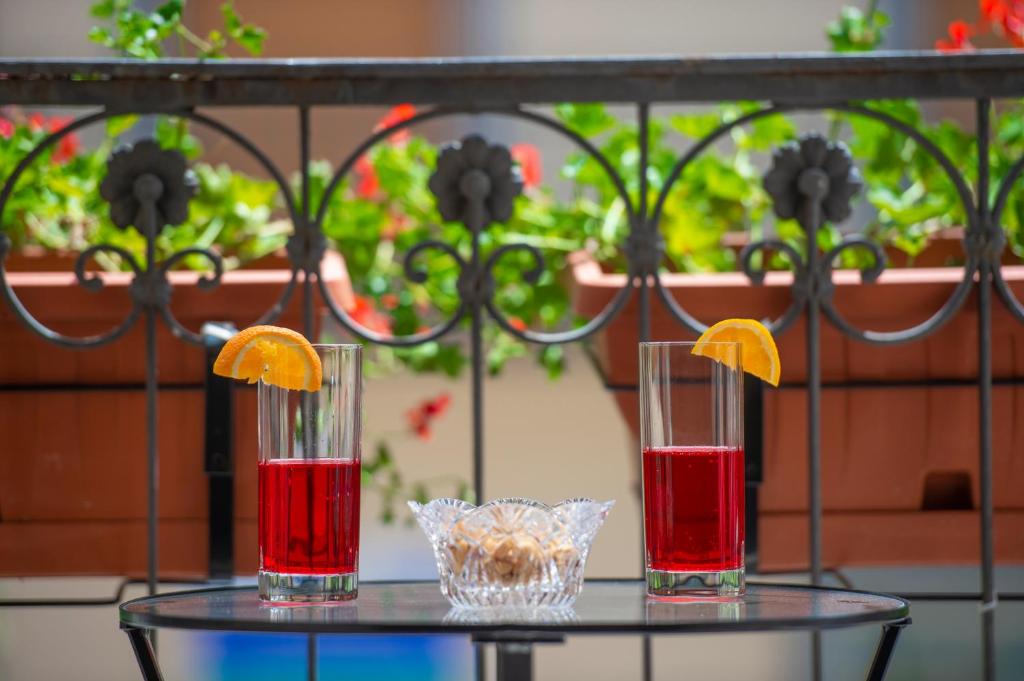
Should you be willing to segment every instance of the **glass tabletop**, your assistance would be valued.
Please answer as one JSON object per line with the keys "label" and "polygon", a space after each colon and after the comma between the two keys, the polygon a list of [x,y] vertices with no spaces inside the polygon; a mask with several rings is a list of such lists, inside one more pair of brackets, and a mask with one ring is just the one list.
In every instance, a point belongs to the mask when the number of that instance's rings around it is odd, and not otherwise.
{"label": "glass tabletop", "polygon": [[746,596],[738,599],[662,600],[646,598],[644,582],[637,580],[588,580],[574,608],[563,610],[520,609],[474,610],[452,608],[442,595],[437,582],[362,582],[356,601],[323,605],[271,605],[260,602],[255,587],[216,588],[167,594],[133,600],[120,605],[121,625],[142,628],[179,628],[213,630],[325,633],[480,633],[493,632],[606,633],[670,633],[783,630],[788,629],[815,630],[904,619],[909,613],[909,604],[900,598],[872,593],[792,585],[748,584]]}

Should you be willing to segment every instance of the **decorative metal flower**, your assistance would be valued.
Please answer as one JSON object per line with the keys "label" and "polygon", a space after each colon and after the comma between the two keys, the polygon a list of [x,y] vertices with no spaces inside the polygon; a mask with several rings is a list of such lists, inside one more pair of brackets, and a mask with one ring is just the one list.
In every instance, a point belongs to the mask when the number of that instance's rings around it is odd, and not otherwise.
{"label": "decorative metal flower", "polygon": [[499,145],[490,145],[480,136],[473,135],[443,147],[437,161],[437,167],[430,179],[428,186],[437,198],[438,208],[443,219],[449,221],[461,221],[472,229],[482,229],[492,222],[503,222],[511,218],[514,199],[522,190],[523,185],[518,169],[514,166],[508,149]]}
{"label": "decorative metal flower", "polygon": [[863,182],[846,146],[841,143],[832,143],[817,133],[812,133],[801,137],[798,142],[791,142],[777,149],[773,155],[772,166],[764,177],[763,185],[773,200],[775,214],[782,219],[798,218],[805,227],[811,213],[807,209],[815,204],[820,205],[823,219],[838,223],[850,216],[851,200],[862,188]]}
{"label": "decorative metal flower", "polygon": [[183,155],[179,151],[162,149],[154,140],[141,140],[133,145],[116,149],[108,161],[107,174],[100,186],[100,195],[110,203],[110,218],[119,228],[126,229],[133,225],[142,232],[146,227],[137,224],[142,206],[149,204],[153,205],[155,221],[153,227],[158,234],[164,226],[180,224],[187,218],[189,201],[196,191],[197,182]]}

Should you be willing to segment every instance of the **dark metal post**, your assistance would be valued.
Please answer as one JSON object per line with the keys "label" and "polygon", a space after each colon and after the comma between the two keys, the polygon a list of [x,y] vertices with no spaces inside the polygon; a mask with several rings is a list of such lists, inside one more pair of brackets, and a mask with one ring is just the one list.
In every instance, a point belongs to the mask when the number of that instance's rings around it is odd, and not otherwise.
{"label": "dark metal post", "polygon": [[744,380],[743,416],[744,421],[745,489],[745,566],[748,573],[757,572],[759,556],[758,551],[759,538],[758,531],[758,499],[759,486],[763,480],[763,456],[764,422],[763,418],[764,386],[760,380]]}
{"label": "dark metal post", "polygon": [[[644,232],[657,230],[657,225],[650,223],[648,212],[648,180],[647,173],[649,161],[649,103],[640,103],[637,108],[639,160],[638,178],[639,192],[636,225],[631,226],[633,230],[640,230]],[[653,272],[649,273],[641,267],[641,275],[639,279],[639,320],[638,337],[641,342],[650,340],[651,334],[650,305],[650,288],[648,284],[648,274],[657,274]],[[644,635],[642,639],[642,679],[648,681],[652,678],[653,654],[651,636]],[[646,558],[643,545],[641,545],[641,578],[646,573]],[[640,523],[641,537],[644,537],[644,518],[641,512]]]}
{"label": "dark metal post", "polygon": [[[808,299],[806,315],[807,377],[808,443],[808,483],[810,526],[810,567],[812,584],[820,585],[822,576],[821,535],[822,508],[820,472],[821,464],[820,411],[821,389],[820,348],[820,310],[816,291]],[[813,224],[807,231],[807,269],[814,273],[818,267],[817,238],[817,224]]]}
{"label": "dark metal post", "polygon": [[496,665],[496,675],[497,681],[532,681],[533,675],[533,647],[531,643],[500,643],[496,645],[497,650]]}
{"label": "dark metal post", "polygon": [[311,278],[314,270],[307,255],[315,242],[312,232],[312,214],[309,177],[310,151],[310,114],[309,107],[303,106],[299,108],[300,164],[302,200],[302,223],[301,228],[304,233],[304,242],[307,252],[304,261],[303,292],[302,308],[303,312],[303,333],[308,338],[312,337],[314,329],[313,308],[313,292]]}
{"label": "dark metal post", "polygon": [[[656,230],[658,226],[649,223],[647,194],[648,190],[648,179],[647,174],[649,159],[649,105],[641,102],[638,106],[638,130],[639,160],[638,181],[639,189],[637,214],[636,218],[637,224],[630,227],[635,231],[647,232]],[[650,311],[650,288],[648,284],[648,276],[656,273],[641,269],[639,284],[639,337],[641,341],[649,341],[651,336]],[[653,243],[653,239],[649,243]]]}
{"label": "dark metal post", "polygon": [[307,681],[317,681],[318,677],[318,640],[316,634],[309,634],[307,638]]}
{"label": "dark metal post", "polygon": [[979,406],[979,473],[981,532],[981,577],[982,599],[981,625],[984,679],[990,681],[996,678],[994,627],[994,614],[997,598],[995,590],[993,528],[994,516],[992,492],[992,376],[991,338],[992,332],[991,305],[992,267],[997,265],[989,258],[992,254],[988,246],[993,238],[992,230],[999,227],[992,224],[989,200],[989,167],[988,158],[991,102],[987,99],[978,99],[977,104],[978,183],[977,193],[978,211],[977,227],[986,245],[979,264],[978,291],[978,374]]}
{"label": "dark metal post", "polygon": [[[474,502],[478,504],[483,503],[484,497],[483,383],[484,361],[482,332],[482,308],[479,295],[471,295],[469,303],[471,326],[471,358],[472,441]],[[479,230],[471,227],[472,251],[469,267],[476,277],[480,271],[480,257]],[[483,681],[486,677],[486,654],[484,646],[474,646],[476,667],[475,672],[477,681]],[[500,661],[501,655],[499,651],[499,666],[498,677],[499,681],[503,679],[500,669]]]}
{"label": "dark metal post", "polygon": [[[822,503],[821,499],[820,404],[821,397],[820,342],[820,310],[817,289],[808,298],[806,312],[807,384],[809,525],[811,584],[820,585],[822,577],[821,538]],[[811,272],[816,272],[818,267],[817,232],[821,218],[816,216],[805,224],[807,239],[806,257],[807,269]],[[812,678],[817,681],[822,678],[823,661],[821,632],[815,630],[811,635],[811,652]],[[818,287],[812,278],[812,286]]]}
{"label": "dark metal post", "polygon": [[208,479],[209,495],[208,547],[209,553],[208,574],[211,579],[230,579],[234,574],[234,520],[233,389],[232,380],[212,374],[213,363],[226,342],[237,332],[231,323],[208,322],[201,329],[206,355],[206,371],[204,391],[204,468]]}
{"label": "dark metal post", "polygon": [[[148,595],[155,595],[157,591],[158,573],[158,502],[159,484],[158,427],[158,380],[156,324],[158,310],[151,301],[145,308],[146,368],[145,379],[146,391],[147,455],[147,589]],[[155,241],[157,228],[153,219],[148,219],[147,224],[139,225],[144,231],[146,242],[146,277],[155,274]]]}

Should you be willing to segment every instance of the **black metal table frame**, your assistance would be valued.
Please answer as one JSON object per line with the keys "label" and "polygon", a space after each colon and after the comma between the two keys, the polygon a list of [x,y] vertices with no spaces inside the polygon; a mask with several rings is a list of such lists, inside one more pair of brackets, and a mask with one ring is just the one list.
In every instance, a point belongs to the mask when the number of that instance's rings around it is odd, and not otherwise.
{"label": "black metal table frame", "polygon": [[[335,633],[304,631],[302,627],[276,628],[231,628],[196,620],[193,629],[211,631],[231,631],[251,633],[307,633],[309,640],[307,651],[307,681],[317,681],[317,636],[324,635],[367,634],[390,635],[422,634],[427,635],[470,635],[476,645],[494,644],[496,652],[496,681],[533,681],[533,648],[535,644],[563,643],[567,635],[627,635],[632,633],[649,637],[714,632],[705,625],[690,625],[674,627],[660,627],[660,631],[620,625],[609,626],[606,632],[592,625],[583,628],[574,624],[559,625],[558,629],[533,627],[523,624],[450,624],[442,634],[434,627],[425,628],[411,625],[396,631],[390,627],[367,625]],[[121,622],[121,629],[127,634],[144,681],[163,681],[151,633],[163,625],[158,622],[150,626],[138,626]],[[865,681],[884,681],[900,634],[912,622],[908,607],[901,617],[882,623],[882,630]],[[839,622],[824,620],[812,628],[797,620],[790,622],[779,620],[768,626],[733,627],[729,633],[752,633],[774,631],[810,631],[816,636],[823,630],[845,628],[879,620],[875,618],[866,619],[847,618]],[[853,594],[883,595],[865,591],[843,590]],[[802,588],[826,590],[826,587],[798,585]],[[194,593],[210,590],[200,589],[181,593]],[[122,605],[144,600],[152,597],[145,597]]]}

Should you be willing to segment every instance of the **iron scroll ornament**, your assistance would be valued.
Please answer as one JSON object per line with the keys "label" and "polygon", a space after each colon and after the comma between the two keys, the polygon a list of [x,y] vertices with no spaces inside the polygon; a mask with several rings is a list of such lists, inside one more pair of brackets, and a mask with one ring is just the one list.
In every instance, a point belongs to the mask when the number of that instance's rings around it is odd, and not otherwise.
{"label": "iron scroll ornament", "polygon": [[[73,348],[97,347],[115,341],[131,329],[144,309],[152,309],[159,314],[174,335],[190,343],[202,345],[202,337],[179,323],[165,302],[170,300],[171,288],[166,274],[185,257],[202,257],[210,262],[212,270],[198,279],[198,287],[207,291],[219,285],[223,272],[222,258],[212,249],[192,247],[174,253],[161,262],[153,262],[145,268],[125,249],[109,244],[100,244],[89,247],[78,255],[73,270],[78,284],[87,290],[98,291],[105,285],[101,277],[86,270],[87,265],[99,252],[118,256],[132,272],[130,291],[132,306],[120,323],[102,333],[81,337],[62,334],[36,319],[20,300],[7,279],[4,261],[12,247],[11,239],[0,230],[0,295],[15,312],[15,316],[35,334],[59,346]],[[169,113],[189,119],[229,138],[249,154],[266,170],[280,190],[288,215],[297,227],[301,223],[287,180],[265,153],[244,135],[214,118],[189,110],[160,111],[146,110],[138,113]],[[0,187],[0,217],[12,196],[17,181],[39,157],[63,138],[87,126],[126,113],[120,110],[105,110],[80,117],[64,127],[49,134],[21,159]],[[157,162],[160,166],[153,175],[163,184],[162,174],[176,166],[181,169],[184,187],[171,186],[175,191],[167,196],[162,190],[153,211],[158,215],[164,213],[174,219],[162,222],[158,216],[155,232],[175,223],[191,196],[181,201],[177,190],[189,191],[188,169],[169,158]],[[120,160],[115,175],[138,177],[147,164],[139,165],[145,156],[149,161],[158,159],[153,148],[174,155],[179,152],[161,149],[151,140],[141,140],[133,146],[119,148],[108,160],[108,176],[111,169],[109,164],[118,153],[123,160],[140,145],[151,148],[132,157],[133,161]],[[121,197],[121,208],[111,207],[113,221],[123,230],[131,221],[125,216],[138,217],[138,197],[124,194],[121,178],[117,178],[118,191],[111,182],[111,196]],[[278,299],[254,324],[270,323],[279,316],[292,297],[301,265],[296,265],[293,258],[291,277]],[[152,257],[155,250],[153,241],[147,238],[147,257]],[[288,242],[290,257],[299,236],[297,232]],[[141,225],[132,225],[145,234]]]}
{"label": "iron scroll ornament", "polygon": [[[796,219],[806,234],[808,250],[817,248],[817,233],[826,221],[837,223],[847,219],[852,211],[851,201],[863,188],[863,181],[846,146],[841,142],[832,143],[818,133],[808,133],[776,150],[772,157],[772,165],[764,176],[763,185],[772,200],[773,211],[779,219]],[[743,268],[755,285],[763,283],[765,271],[753,269],[752,259],[756,252],[768,250],[784,253],[794,269],[793,297],[795,302],[779,321],[778,326],[785,326],[794,321],[804,303],[812,299],[824,308],[830,303],[834,286],[832,280],[833,264],[844,250],[859,248],[872,254],[872,264],[861,270],[862,281],[875,282],[885,268],[886,260],[884,253],[878,245],[860,236],[848,236],[821,257],[803,256],[788,244],[773,239],[748,244],[741,252],[740,259]]]}
{"label": "iron scroll ornament", "polygon": [[223,273],[222,257],[208,249],[192,247],[175,253],[160,263],[155,261],[155,240],[164,227],[183,223],[188,217],[189,202],[196,192],[197,182],[182,153],[172,149],[162,149],[155,140],[143,139],[130,146],[120,147],[113,152],[107,163],[107,173],[100,185],[100,195],[110,204],[110,218],[119,229],[135,228],[146,238],[146,267],[142,268],[128,256],[134,274],[130,289],[133,300],[138,307],[158,312],[175,335],[197,342],[202,339],[179,323],[169,308],[172,288],[168,278],[168,270],[184,258],[190,256],[202,256],[211,262],[213,273],[200,277],[198,284],[201,288],[211,289],[217,286]]}
{"label": "iron scroll ornament", "polygon": [[[7,271],[0,269],[1,291],[20,319],[34,332],[52,342],[65,347],[94,347],[114,341],[133,327],[142,311],[150,310],[162,316],[174,334],[196,343],[200,338],[178,322],[168,308],[171,290],[166,271],[186,255],[201,255],[211,261],[213,272],[199,279],[201,288],[212,288],[218,284],[223,270],[220,255],[204,249],[192,248],[175,254],[162,263],[155,262],[155,238],[165,226],[179,224],[188,218],[188,202],[195,192],[195,179],[179,151],[161,149],[154,140],[141,140],[133,146],[121,146],[113,152],[107,162],[107,173],[100,185],[100,195],[109,203],[111,220],[122,230],[134,227],[146,240],[145,267],[126,249],[110,244],[98,244],[85,249],[75,258],[74,271],[78,283],[87,290],[98,291],[104,287],[102,277],[86,272],[86,266],[99,252],[117,256],[132,272],[129,288],[132,306],[123,320],[113,328],[99,335],[83,337],[68,336],[54,331],[34,318],[17,297],[4,276]],[[109,115],[101,113],[87,116],[48,136],[27,155],[7,179],[0,197],[0,208],[5,204],[13,189],[13,184],[32,160],[63,136]],[[0,262],[10,250],[10,239],[0,232]]]}
{"label": "iron scroll ornament", "polygon": [[[525,251],[533,261],[532,266],[522,272],[525,283],[535,284],[544,270],[545,259],[541,250],[531,244],[521,243],[504,244],[492,250],[472,277],[467,274],[471,267],[452,245],[435,239],[430,239],[418,243],[407,251],[401,263],[407,279],[416,283],[424,283],[429,275],[415,264],[419,255],[428,250],[441,250],[453,260],[462,276],[460,280],[458,306],[448,317],[434,326],[411,335],[391,336],[365,328],[353,319],[334,299],[321,277],[315,277],[324,302],[333,318],[351,334],[375,344],[394,347],[414,346],[446,336],[466,315],[472,301],[480,302],[492,318],[506,333],[524,341],[546,345],[569,343],[588,337],[609,323],[624,307],[632,291],[632,287],[623,287],[617,291],[602,312],[581,326],[566,331],[548,332],[517,328],[502,313],[493,299],[494,283],[492,272],[499,260],[512,251]],[[372,147],[400,130],[440,117],[463,114],[490,114],[523,120],[552,131],[568,140],[595,161],[615,188],[633,232],[640,223],[624,181],[601,151],[587,138],[551,117],[517,107],[509,108],[472,107],[460,108],[437,107],[420,113],[377,131],[354,149],[339,165],[324,192],[310,225],[312,230],[321,231],[330,199],[353,169],[358,159]],[[631,280],[638,274],[631,258],[628,275]],[[628,251],[628,241],[623,247]]]}
{"label": "iron scroll ornament", "polygon": [[[937,144],[911,125],[885,112],[856,103],[833,103],[815,107],[775,105],[749,112],[720,126],[696,143],[680,158],[667,176],[654,206],[651,222],[658,223],[671,188],[694,159],[735,128],[765,117],[792,111],[829,109],[876,121],[906,136],[938,164],[954,188],[966,211],[967,234],[964,240],[965,264],[962,278],[944,304],[926,319],[909,328],[893,331],[880,331],[861,329],[851,325],[835,307],[830,296],[819,296],[821,310],[828,320],[845,335],[872,344],[895,344],[918,340],[934,333],[950,320],[962,306],[974,284],[974,276],[984,252],[978,236],[979,223],[972,192],[956,164]],[[875,256],[869,265],[861,269],[862,282],[875,281],[884,269],[885,261],[877,257],[882,251],[862,237],[849,236],[825,255],[814,253],[815,267],[811,269],[791,246],[778,240],[764,240],[751,244],[740,253],[740,267],[754,285],[763,283],[766,272],[753,263],[758,251],[780,252],[787,256],[793,271],[790,306],[777,318],[765,323],[776,334],[786,331],[800,316],[807,302],[807,293],[814,278],[830,277],[821,290],[830,293],[833,289],[830,279],[835,260],[845,249],[868,248]],[[671,316],[694,333],[701,333],[708,327],[688,312],[670,293],[657,274],[653,277],[655,290]],[[1010,291],[1000,291],[1009,307],[1013,308]],[[1007,288],[997,272],[995,276],[997,289]],[[1014,311],[1024,321],[1024,305]],[[1024,159],[1020,160],[1016,172],[1024,172]]]}

